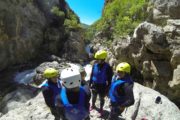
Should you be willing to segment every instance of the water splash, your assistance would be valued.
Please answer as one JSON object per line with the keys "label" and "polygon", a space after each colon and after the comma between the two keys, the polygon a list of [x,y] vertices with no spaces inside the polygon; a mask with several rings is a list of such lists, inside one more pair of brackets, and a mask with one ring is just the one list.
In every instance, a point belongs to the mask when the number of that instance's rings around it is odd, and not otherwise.
{"label": "water splash", "polygon": [[14,80],[16,83],[23,84],[27,84],[31,82],[32,82],[33,78],[34,77],[36,73],[34,69],[30,69],[32,70],[26,70],[22,72],[16,73]]}

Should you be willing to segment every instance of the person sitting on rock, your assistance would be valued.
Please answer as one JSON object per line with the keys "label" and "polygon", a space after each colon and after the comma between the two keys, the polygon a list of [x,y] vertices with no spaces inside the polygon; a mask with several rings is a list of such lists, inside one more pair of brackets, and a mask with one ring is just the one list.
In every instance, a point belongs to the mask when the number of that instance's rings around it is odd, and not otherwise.
{"label": "person sitting on rock", "polygon": [[80,73],[78,69],[71,68],[67,68],[63,70],[62,70],[60,78],[61,78],[63,87],[60,93],[57,98],[56,105],[58,107],[59,111],[62,111],[62,114],[61,119],[66,120],[88,120],[89,118],[89,103],[90,99],[89,94],[91,93],[87,93],[81,85],[81,77]]}
{"label": "person sitting on rock", "polygon": [[59,74],[58,70],[57,70],[53,68],[48,68],[44,71],[43,75],[47,80],[46,82],[41,85],[43,95],[45,102],[50,109],[52,114],[55,116],[55,120],[59,120],[59,118],[60,118],[55,106],[55,103],[56,97],[60,92],[62,87],[59,79],[57,78],[59,78]]}
{"label": "person sitting on rock", "polygon": [[123,112],[125,108],[130,106],[134,104],[134,100],[133,87],[134,83],[130,76],[130,72],[131,68],[129,64],[127,62],[123,62],[119,64],[118,64],[116,68],[116,70],[117,74],[113,76],[112,83],[109,91],[110,105],[110,113],[108,119],[111,120],[116,120],[118,117]]}
{"label": "person sitting on rock", "polygon": [[93,65],[91,74],[90,81],[89,85],[92,90],[92,105],[90,109],[91,112],[91,110],[96,108],[95,104],[98,93],[99,94],[100,102],[99,117],[102,117],[103,113],[103,108],[105,100],[104,99],[107,94],[107,88],[109,88],[111,84],[112,75],[113,73],[112,69],[109,64],[105,62],[105,60],[107,56],[107,51],[103,50],[100,50],[95,53],[95,58],[97,62],[98,63],[94,63],[94,65]]}

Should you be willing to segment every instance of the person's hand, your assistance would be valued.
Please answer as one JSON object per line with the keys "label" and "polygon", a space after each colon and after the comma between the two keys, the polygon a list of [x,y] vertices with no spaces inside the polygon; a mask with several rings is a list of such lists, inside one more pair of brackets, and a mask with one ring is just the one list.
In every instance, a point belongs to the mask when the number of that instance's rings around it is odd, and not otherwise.
{"label": "person's hand", "polygon": [[92,85],[93,84],[89,84],[89,88],[91,89]]}
{"label": "person's hand", "polygon": [[59,102],[57,102],[56,105],[56,107],[64,107],[62,106],[64,105]]}
{"label": "person's hand", "polygon": [[126,107],[119,106],[120,113],[121,112],[123,112],[125,108]]}

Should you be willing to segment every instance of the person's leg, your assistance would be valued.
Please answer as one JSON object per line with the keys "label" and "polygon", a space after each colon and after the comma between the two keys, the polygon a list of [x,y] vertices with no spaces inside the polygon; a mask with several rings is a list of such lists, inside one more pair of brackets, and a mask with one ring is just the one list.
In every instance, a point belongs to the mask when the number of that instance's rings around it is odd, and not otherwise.
{"label": "person's leg", "polygon": [[85,120],[90,120],[90,119],[89,115],[86,119],[85,117]]}
{"label": "person's leg", "polygon": [[56,107],[57,115],[59,117],[55,117],[55,120],[68,120],[65,118],[64,109],[60,107]]}
{"label": "person's leg", "polygon": [[54,107],[55,108],[50,108],[52,115],[54,115],[55,119],[53,120],[60,120],[60,116],[58,110]]}
{"label": "person's leg", "polygon": [[100,111],[103,111],[103,107],[105,102],[106,90],[105,92],[106,86],[107,85],[100,85],[98,91],[100,102]]}
{"label": "person's leg", "polygon": [[110,113],[108,117],[108,120],[117,120],[118,118],[119,113],[118,115],[119,111],[119,110],[117,106],[111,106],[110,109]]}
{"label": "person's leg", "polygon": [[96,90],[92,90],[92,107],[96,108],[95,107],[95,103],[97,98],[97,94]]}
{"label": "person's leg", "polygon": [[105,95],[103,94],[99,94],[100,100],[100,111],[103,111],[103,107],[105,102]]}

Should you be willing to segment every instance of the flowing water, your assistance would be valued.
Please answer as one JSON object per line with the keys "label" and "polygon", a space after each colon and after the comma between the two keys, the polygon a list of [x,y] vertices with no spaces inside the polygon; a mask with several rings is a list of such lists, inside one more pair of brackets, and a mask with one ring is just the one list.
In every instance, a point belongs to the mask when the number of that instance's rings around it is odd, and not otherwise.
{"label": "flowing water", "polygon": [[[15,89],[18,84],[22,84],[26,85],[32,82],[35,75],[36,74],[35,69],[29,69],[27,70],[22,71],[20,72],[16,72],[19,70],[9,71],[11,72],[6,71],[6,72],[0,74],[0,99],[6,94],[11,91]],[[87,64],[83,66],[87,74],[86,75],[85,79],[87,82],[90,78],[91,73],[92,65],[90,65],[87,61]],[[92,45],[90,44],[89,44],[85,47],[85,51],[89,54],[91,54],[91,50],[90,50]],[[79,67],[82,65],[78,64],[70,63],[69,64],[71,67],[79,69]]]}
{"label": "flowing water", "polygon": [[19,84],[27,84],[33,81],[33,77],[34,77],[36,73],[34,69],[29,69],[31,70],[26,70],[22,72],[17,73],[14,79],[15,82]]}

